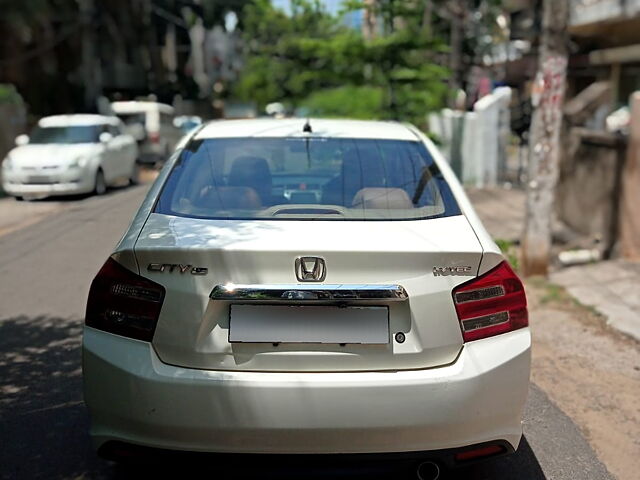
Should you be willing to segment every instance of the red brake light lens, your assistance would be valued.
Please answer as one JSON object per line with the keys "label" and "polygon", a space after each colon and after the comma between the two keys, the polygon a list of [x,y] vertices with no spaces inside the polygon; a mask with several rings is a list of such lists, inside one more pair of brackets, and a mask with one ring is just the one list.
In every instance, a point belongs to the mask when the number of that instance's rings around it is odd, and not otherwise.
{"label": "red brake light lens", "polygon": [[457,314],[460,321],[463,337],[465,342],[484,338],[522,328],[528,326],[528,315],[526,297],[523,284],[505,260],[493,269],[479,277],[454,288],[453,297]]}
{"label": "red brake light lens", "polygon": [[85,324],[94,328],[131,338],[147,341],[151,341],[157,324],[165,294],[165,289],[160,285],[134,273],[124,267],[110,257],[94,279],[90,289],[86,313]]}
{"label": "red brake light lens", "polygon": [[498,445],[490,445],[481,447],[456,453],[455,456],[456,461],[461,462],[473,460],[483,458],[500,454],[505,452],[505,447]]}

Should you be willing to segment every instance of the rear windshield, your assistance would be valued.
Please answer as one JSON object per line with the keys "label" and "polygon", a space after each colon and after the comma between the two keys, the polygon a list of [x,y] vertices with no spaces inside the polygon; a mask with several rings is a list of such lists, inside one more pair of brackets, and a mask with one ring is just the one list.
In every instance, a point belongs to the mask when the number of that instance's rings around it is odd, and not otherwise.
{"label": "rear windshield", "polygon": [[415,141],[319,138],[231,138],[192,141],[181,153],[162,191],[155,211],[162,214],[211,219],[242,219],[377,220],[402,220],[459,215],[459,209],[444,179],[423,144]]}

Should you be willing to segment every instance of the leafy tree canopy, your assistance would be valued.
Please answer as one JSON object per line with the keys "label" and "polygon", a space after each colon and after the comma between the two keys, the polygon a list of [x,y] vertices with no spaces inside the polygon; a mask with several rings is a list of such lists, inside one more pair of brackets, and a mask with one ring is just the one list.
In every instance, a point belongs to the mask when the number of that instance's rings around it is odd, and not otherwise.
{"label": "leafy tree canopy", "polygon": [[[444,43],[428,33],[417,19],[421,17],[418,6],[410,7],[407,2],[388,2],[394,9],[382,33],[366,40],[361,32],[348,27],[340,19],[329,14],[317,0],[293,0],[290,14],[274,8],[268,0],[257,0],[245,8],[243,14],[244,32],[247,48],[247,58],[244,71],[233,92],[241,99],[256,101],[260,106],[277,101],[287,104],[292,108],[302,107],[316,115],[408,120],[418,124],[424,124],[426,112],[443,106],[447,91],[444,81],[448,74],[447,69],[438,64],[437,60],[446,50]],[[356,0],[347,4],[347,10],[361,9],[365,6]]]}

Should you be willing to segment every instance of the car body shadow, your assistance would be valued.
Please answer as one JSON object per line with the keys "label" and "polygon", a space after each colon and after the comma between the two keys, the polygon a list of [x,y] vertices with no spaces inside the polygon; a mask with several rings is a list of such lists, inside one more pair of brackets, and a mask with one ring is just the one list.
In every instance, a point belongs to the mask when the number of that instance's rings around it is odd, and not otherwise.
{"label": "car body shadow", "polygon": [[509,479],[516,478],[520,480],[543,480],[546,478],[538,461],[525,436],[523,436],[517,451],[513,454],[493,460],[489,460],[472,465],[447,472],[441,478],[449,480],[456,480],[469,479],[480,480]]}
{"label": "car body shadow", "polygon": [[[171,452],[160,455],[148,455],[144,459],[133,457],[128,464],[119,464],[113,468],[114,478],[125,479],[136,479],[144,475],[180,475],[184,473],[184,465],[189,465],[189,470],[203,475],[214,472],[217,479],[252,479],[256,478],[285,480],[310,479],[418,479],[416,472],[420,460],[384,460],[373,455],[366,459],[346,458],[340,459],[335,456],[270,456],[251,455],[235,457],[231,456],[207,454],[188,454]],[[542,480],[546,478],[527,441],[524,437],[516,454],[479,462],[465,467],[441,470],[439,480],[490,480],[503,479]]]}
{"label": "car body shadow", "polygon": [[80,343],[82,327],[82,320],[54,317],[18,317],[0,319],[0,413],[0,478],[60,478],[79,477],[88,472],[104,469],[102,463],[93,455],[87,432],[88,416],[82,400]]}

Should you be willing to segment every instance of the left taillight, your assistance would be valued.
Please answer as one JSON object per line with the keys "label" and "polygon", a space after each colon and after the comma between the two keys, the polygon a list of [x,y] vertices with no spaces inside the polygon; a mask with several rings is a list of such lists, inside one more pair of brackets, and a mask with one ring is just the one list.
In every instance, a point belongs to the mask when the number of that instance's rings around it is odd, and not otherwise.
{"label": "left taillight", "polygon": [[524,287],[521,281],[505,260],[497,266],[485,274],[460,285],[453,290],[453,298],[457,314],[460,321],[463,337],[465,342],[488,337],[528,326],[528,315],[526,297]]}
{"label": "left taillight", "polygon": [[152,340],[165,295],[164,287],[132,272],[109,257],[91,284],[86,311],[85,324],[91,327],[130,338],[147,341]]}

